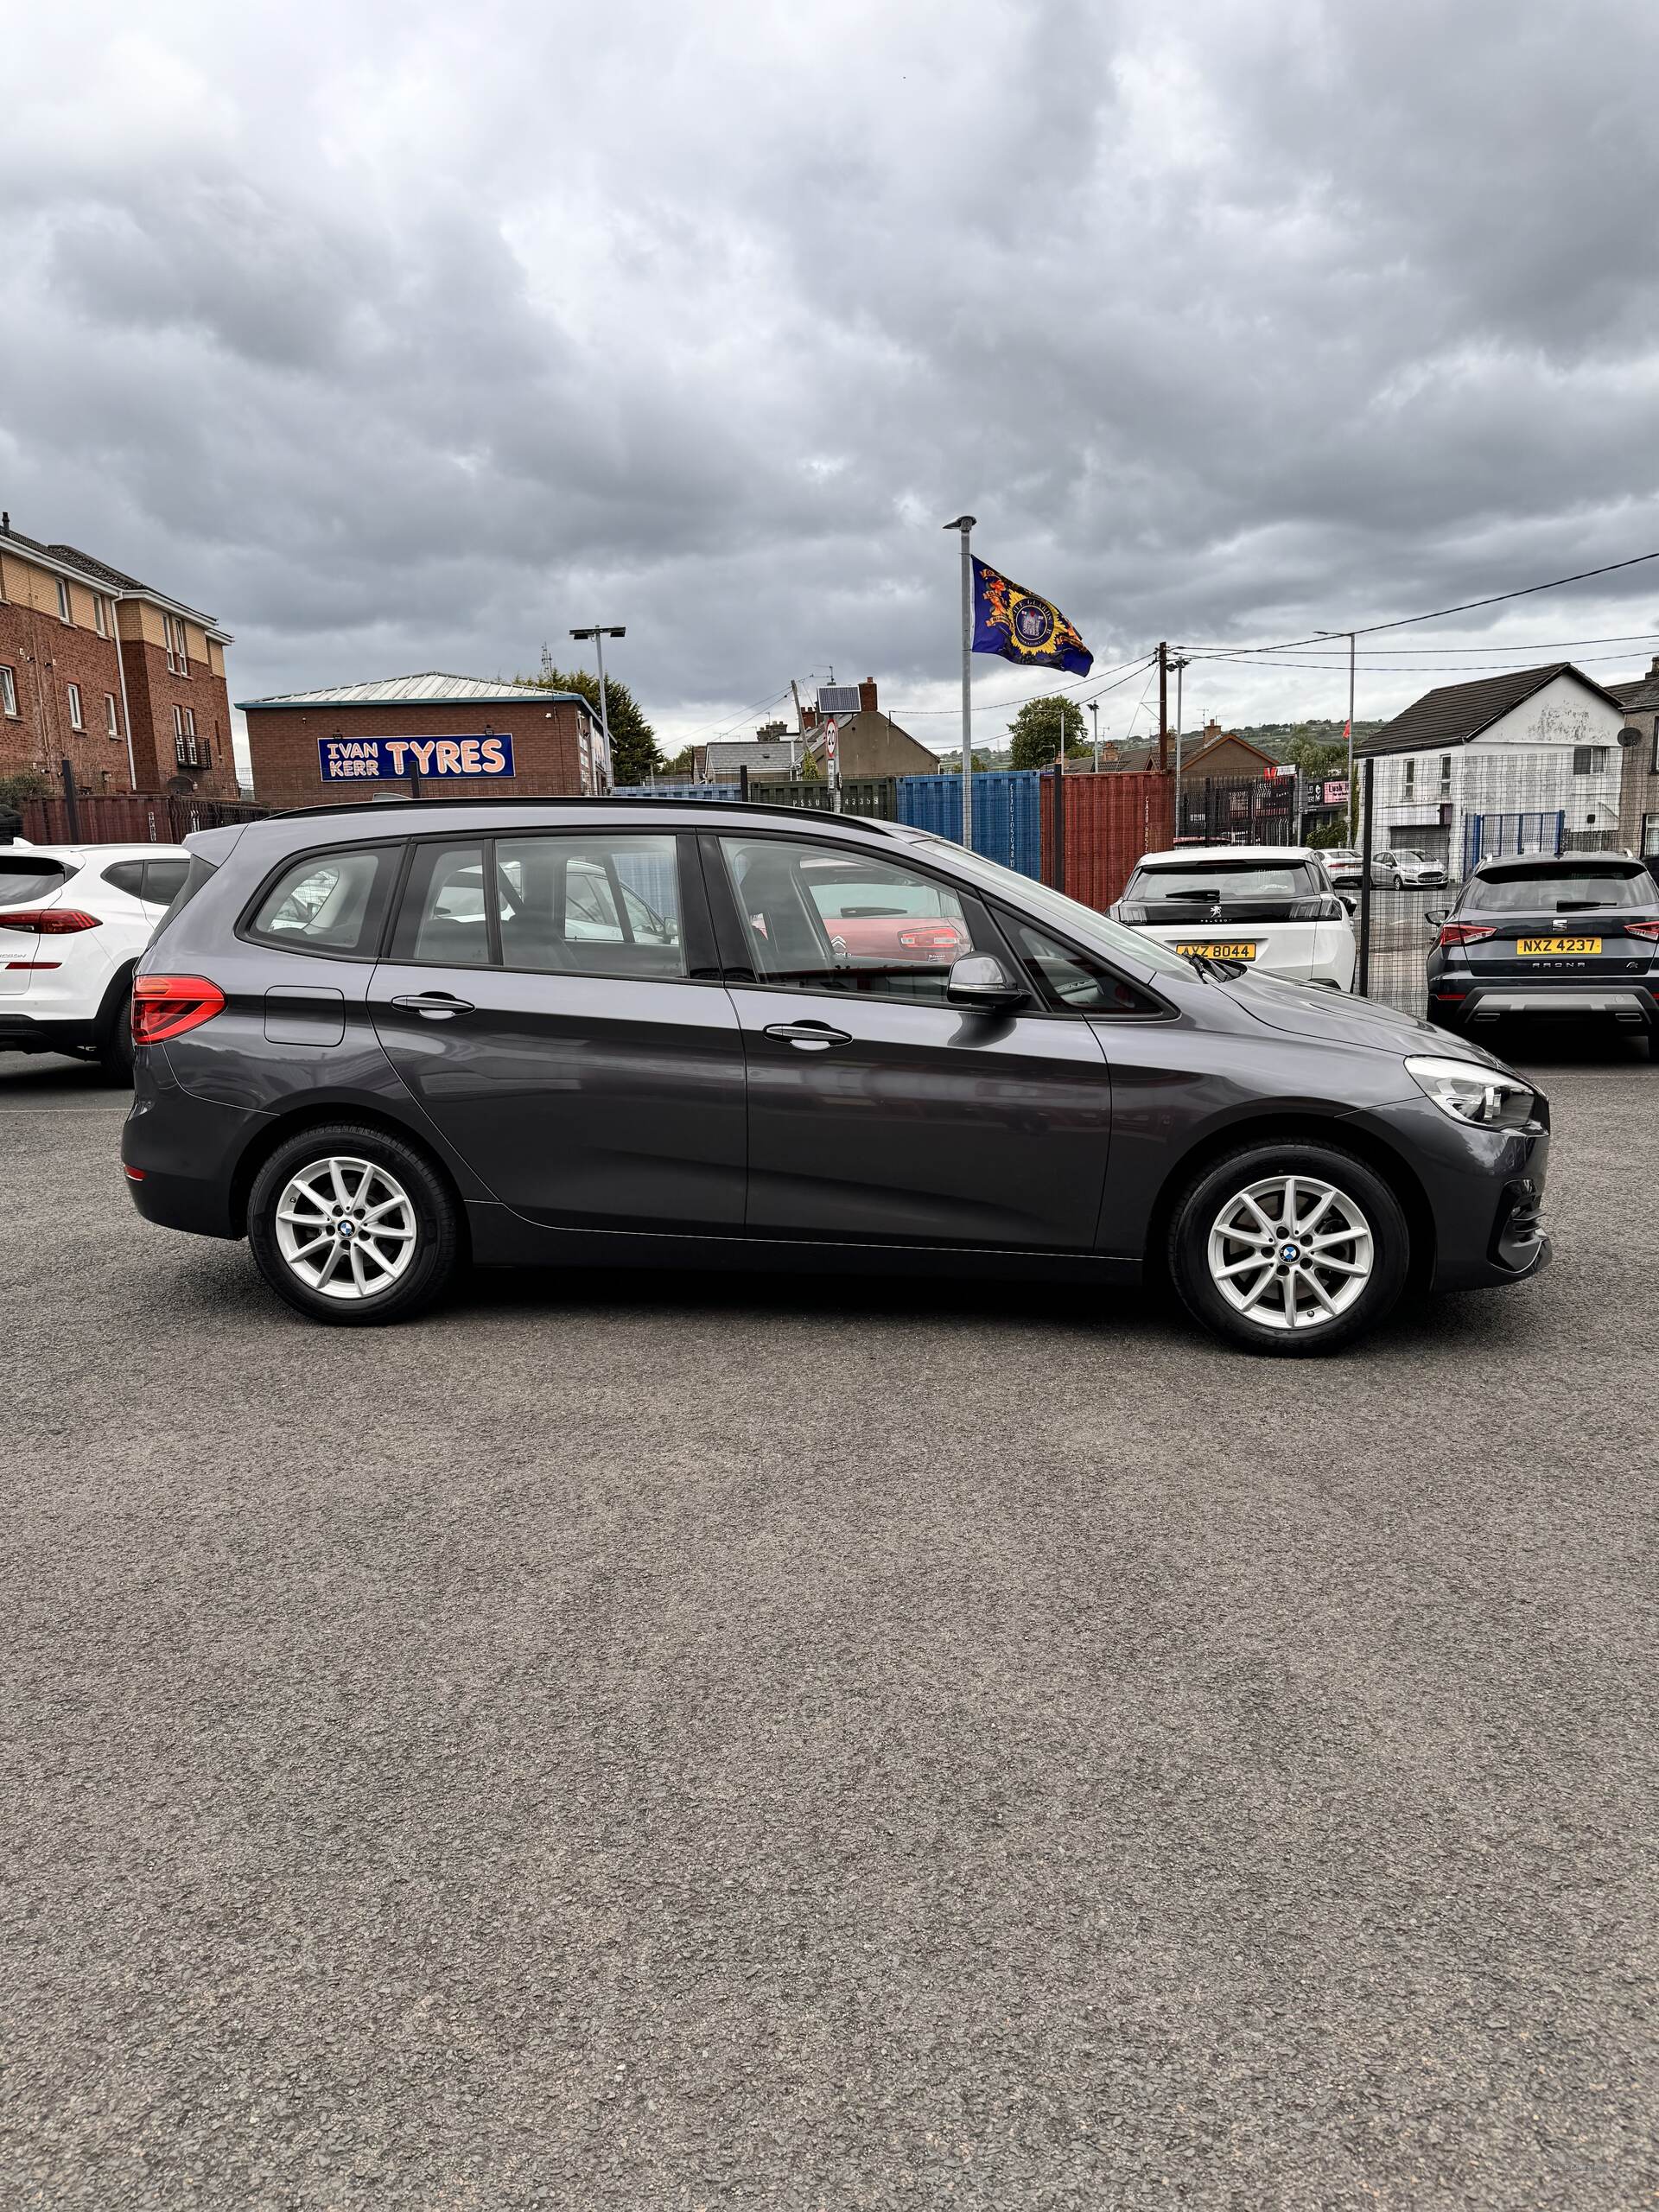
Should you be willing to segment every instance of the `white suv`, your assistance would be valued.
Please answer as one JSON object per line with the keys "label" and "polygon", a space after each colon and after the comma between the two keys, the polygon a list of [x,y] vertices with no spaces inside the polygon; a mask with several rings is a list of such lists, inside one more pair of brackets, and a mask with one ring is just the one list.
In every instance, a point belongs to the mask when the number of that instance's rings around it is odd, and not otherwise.
{"label": "white suv", "polygon": [[1305,847],[1231,845],[1180,849],[1147,854],[1139,861],[1111,917],[1179,952],[1239,962],[1278,978],[1351,990],[1356,963],[1356,942],[1348,912],[1334,890],[1319,851]]}
{"label": "white suv", "polygon": [[127,1080],[133,1066],[129,1002],[132,971],[156,925],[184,881],[190,857],[182,847],[150,843],[43,847],[16,842],[0,846],[0,1051],[60,1052],[96,1058],[112,1079]]}

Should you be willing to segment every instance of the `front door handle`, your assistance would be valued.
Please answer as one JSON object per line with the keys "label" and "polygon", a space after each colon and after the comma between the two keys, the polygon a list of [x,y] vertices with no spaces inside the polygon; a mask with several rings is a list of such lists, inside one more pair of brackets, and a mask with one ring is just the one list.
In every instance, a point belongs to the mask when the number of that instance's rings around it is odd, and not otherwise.
{"label": "front door handle", "polygon": [[804,1021],[796,1023],[784,1023],[768,1026],[764,1033],[769,1037],[790,1043],[800,1050],[814,1052],[852,1042],[850,1035],[820,1023]]}
{"label": "front door handle", "polygon": [[414,1011],[429,1020],[443,1020],[474,1010],[472,1003],[444,992],[427,992],[393,997],[392,1003],[396,1007]]}

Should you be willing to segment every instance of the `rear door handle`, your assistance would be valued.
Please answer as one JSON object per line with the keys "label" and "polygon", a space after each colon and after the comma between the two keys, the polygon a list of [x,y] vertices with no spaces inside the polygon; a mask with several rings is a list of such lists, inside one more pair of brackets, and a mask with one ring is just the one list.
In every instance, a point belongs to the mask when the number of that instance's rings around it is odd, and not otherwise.
{"label": "rear door handle", "polygon": [[447,993],[429,992],[396,996],[391,1002],[397,1007],[415,1011],[429,1020],[442,1020],[473,1011],[473,1004]]}
{"label": "rear door handle", "polygon": [[844,1045],[852,1042],[850,1035],[823,1024],[804,1021],[767,1026],[764,1033],[769,1037],[788,1042],[803,1051],[822,1051],[834,1046]]}

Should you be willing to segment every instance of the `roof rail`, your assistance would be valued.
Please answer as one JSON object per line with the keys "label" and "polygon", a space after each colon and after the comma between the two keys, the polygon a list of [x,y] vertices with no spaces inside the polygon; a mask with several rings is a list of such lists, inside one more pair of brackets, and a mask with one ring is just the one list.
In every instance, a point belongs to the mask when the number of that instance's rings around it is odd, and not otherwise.
{"label": "roof rail", "polygon": [[377,816],[381,811],[407,808],[548,807],[621,810],[695,806],[698,817],[727,812],[800,822],[805,821],[882,831],[905,826],[880,818],[816,809],[741,800],[688,802],[666,793],[662,798],[505,794],[495,796],[447,798],[379,796],[365,800],[333,803],[276,810],[265,818],[276,820],[334,815]]}

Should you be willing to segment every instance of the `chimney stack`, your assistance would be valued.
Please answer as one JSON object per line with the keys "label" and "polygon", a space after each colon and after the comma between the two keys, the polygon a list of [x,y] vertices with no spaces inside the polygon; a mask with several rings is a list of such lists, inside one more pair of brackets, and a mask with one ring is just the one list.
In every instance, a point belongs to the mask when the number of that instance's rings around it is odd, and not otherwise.
{"label": "chimney stack", "polygon": [[858,685],[859,708],[861,713],[872,713],[877,711],[877,686],[874,677],[866,677]]}

